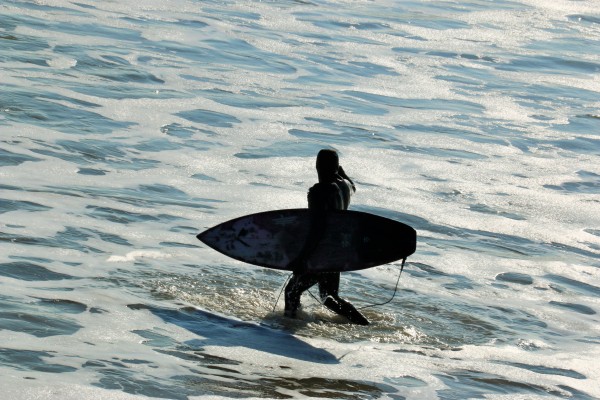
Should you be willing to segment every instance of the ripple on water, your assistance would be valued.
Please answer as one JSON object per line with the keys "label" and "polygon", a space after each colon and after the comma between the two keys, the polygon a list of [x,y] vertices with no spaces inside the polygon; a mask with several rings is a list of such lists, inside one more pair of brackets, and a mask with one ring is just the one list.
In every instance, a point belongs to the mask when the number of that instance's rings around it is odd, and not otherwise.
{"label": "ripple on water", "polygon": [[506,361],[495,361],[500,364],[508,365],[545,375],[555,375],[568,377],[576,379],[586,379],[586,376],[576,371],[568,369],[550,367],[541,365],[536,365],[521,363]]}
{"label": "ripple on water", "polygon": [[[16,166],[29,161],[40,161],[40,158],[32,157],[27,155],[15,153],[8,151],[9,150],[0,149],[0,167],[11,166]],[[0,125],[2,124],[0,120]],[[0,104],[0,108],[2,107]]]}
{"label": "ripple on water", "polygon": [[585,305],[566,302],[550,301],[549,304],[553,306],[573,311],[580,314],[589,315],[595,315],[596,311],[590,307]]}
{"label": "ripple on water", "polygon": [[274,73],[285,74],[293,74],[297,72],[290,59],[286,56],[280,54],[274,57],[272,53],[263,51],[243,40],[238,39],[228,40],[220,40],[210,39],[203,42],[210,45],[210,55],[214,63],[230,66],[236,66],[255,71],[262,71],[270,74]]}
{"label": "ripple on water", "polygon": [[485,214],[496,215],[506,218],[514,220],[522,221],[526,220],[526,218],[514,213],[501,210],[497,210],[485,204],[474,204],[469,206],[469,209],[473,211]]}
{"label": "ripple on water", "polygon": [[[16,31],[16,28],[31,23],[35,24],[39,20],[24,16],[2,15],[2,26],[3,30],[0,34],[0,41],[2,45],[0,48],[0,61],[5,62],[19,62],[32,65],[47,66],[46,62],[46,58],[38,53],[50,48],[49,43],[42,38],[24,34]],[[5,104],[0,104],[0,110],[4,109]],[[3,85],[3,89],[8,85]]]}
{"label": "ripple on water", "polygon": [[420,278],[426,278],[439,277],[445,280],[449,280],[450,282],[442,284],[442,286],[449,290],[457,291],[471,289],[475,289],[478,285],[474,283],[471,279],[459,274],[448,274],[427,264],[416,262],[410,262],[411,268],[405,272],[412,276]]}
{"label": "ripple on water", "polygon": [[570,21],[579,22],[592,25],[595,24],[600,24],[600,17],[595,16],[591,15],[579,14],[572,14],[574,15],[569,15],[568,17]]}
{"label": "ripple on water", "polygon": [[63,299],[49,298],[38,298],[37,305],[53,313],[57,313],[59,314],[63,313],[70,314],[79,314],[84,312],[88,309],[87,305],[81,303],[76,301]]}
{"label": "ripple on water", "polygon": [[[221,200],[193,197],[181,190],[169,185],[156,184],[152,185],[139,185],[134,187],[124,188],[116,188],[96,186],[78,186],[58,187],[50,186],[40,190],[32,190],[32,192],[52,193],[80,198],[87,197],[105,200],[110,199],[125,204],[140,207],[161,208],[161,206],[174,206],[202,210],[205,212],[211,212],[215,207],[211,204],[223,202]],[[20,191],[20,188],[0,184],[0,188]]]}
{"label": "ripple on water", "polygon": [[[119,170],[123,169],[136,171],[154,168],[161,163],[153,159],[135,157],[130,149],[132,145],[112,140],[103,140],[83,139],[78,141],[70,140],[60,140],[55,143],[50,144],[43,141],[33,140],[43,148],[36,149],[32,149],[33,152],[66,161],[83,166],[99,164],[112,169]],[[178,145],[173,144],[172,148],[178,148]],[[143,147],[144,143],[137,146]],[[144,146],[149,147],[148,143]]]}
{"label": "ripple on water", "polygon": [[522,273],[514,272],[507,272],[503,273],[497,275],[495,279],[498,281],[513,283],[524,285],[533,285],[533,279],[530,275]]}
{"label": "ripple on water", "polygon": [[[581,392],[566,386],[560,386],[556,389],[552,389],[544,386],[529,382],[511,380],[501,376],[493,374],[468,370],[457,370],[447,374],[434,374],[441,379],[448,388],[437,392],[441,397],[450,399],[459,398],[483,398],[490,393],[501,393],[507,395],[536,396],[543,397],[550,395],[561,397],[575,397],[583,399],[591,399],[591,397]],[[455,395],[460,392],[460,396]]]}
{"label": "ripple on water", "polygon": [[[577,172],[577,174],[581,179],[578,181],[573,181],[565,182],[559,185],[546,185],[543,187],[550,189],[575,193],[594,194],[600,194],[600,175],[592,172],[582,170]],[[600,141],[597,145],[600,146]]]}
{"label": "ripple on water", "polygon": [[[15,261],[17,262],[4,263],[0,263],[0,276],[3,276],[26,281],[47,281],[69,279],[74,279],[72,276],[61,273],[55,272],[40,265],[25,261]],[[0,242],[2,238],[0,235]]]}
{"label": "ripple on water", "polygon": [[242,121],[231,115],[209,110],[197,109],[198,110],[183,111],[176,114],[178,116],[187,120],[204,125],[213,126],[211,127],[229,128],[233,127],[233,124],[238,124]]}
{"label": "ripple on water", "polygon": [[509,71],[530,72],[550,74],[580,73],[582,74],[597,73],[600,69],[600,64],[598,63],[582,60],[577,60],[570,58],[550,56],[541,56],[538,54],[522,55],[511,59],[501,64],[497,64],[495,68],[502,71]]}
{"label": "ripple on water", "polygon": [[109,171],[99,169],[91,168],[79,168],[77,172],[78,174],[92,176],[104,176]]}
{"label": "ripple on water", "polygon": [[174,221],[182,219],[182,218],[165,214],[159,214],[155,215],[145,214],[108,207],[88,206],[85,208],[90,211],[85,214],[95,219],[104,220],[125,225],[135,223],[166,221]]}
{"label": "ripple on water", "polygon": [[[161,126],[161,132],[169,136],[186,139],[191,137],[197,134],[205,136],[212,137],[216,136],[215,132],[210,130],[202,129],[191,126],[184,126],[180,124],[176,123],[172,123]],[[212,142],[206,142],[209,143],[214,143]]]}
{"label": "ripple on water", "polygon": [[8,365],[17,370],[24,371],[37,371],[51,373],[60,373],[73,372],[77,370],[77,368],[66,365],[52,363],[50,362],[55,356],[55,352],[38,351],[19,349],[0,348],[0,364],[4,365]]}
{"label": "ripple on water", "polygon": [[[86,102],[40,89],[35,89],[31,87],[27,91],[12,85],[3,85],[3,95],[11,100],[9,105],[0,104],[0,109],[6,110],[2,113],[8,121],[47,128],[65,133],[82,135],[87,134],[106,134],[118,130],[125,130],[136,123],[116,121],[97,113],[90,111],[94,106]],[[64,104],[73,104],[73,108]],[[65,119],[65,115],[69,115],[71,118]]]}
{"label": "ripple on water", "polygon": [[198,95],[212,100],[218,103],[247,110],[250,109],[259,109],[276,108],[298,106],[302,104],[296,100],[291,100],[288,98],[275,97],[249,90],[242,90],[239,93],[220,89],[213,89],[211,90],[207,90],[195,91]]}
{"label": "ripple on water", "polygon": [[344,95],[361,100],[358,104],[364,104],[365,102],[369,104],[380,104],[386,107],[394,107],[412,109],[435,110],[445,111],[464,112],[467,110],[474,112],[479,112],[483,111],[484,107],[478,103],[462,100],[428,99],[424,100],[418,99],[414,99],[400,98],[353,90],[348,90],[343,92]]}
{"label": "ripple on water", "polygon": [[78,314],[84,311],[87,307],[79,303],[66,300],[60,300],[44,299],[34,303],[30,303],[13,297],[4,296],[0,296],[0,329],[8,330],[16,332],[23,332],[41,338],[60,335],[71,335],[83,327],[71,318],[66,317],[60,314]]}
{"label": "ripple on water", "polygon": [[0,232],[0,242],[7,242],[17,244],[48,247],[64,249],[67,248],[87,253],[103,253],[103,251],[85,243],[91,238],[99,237],[103,241],[122,244],[123,240],[114,235],[101,232],[96,230],[90,229],[70,227],[66,227],[65,229],[57,233],[52,237],[34,237],[30,235],[21,235],[17,234]]}
{"label": "ripple on water", "polygon": [[0,214],[8,212],[20,210],[21,211],[37,212],[50,210],[52,208],[36,203],[27,201],[11,200],[0,199]]}
{"label": "ripple on water", "polygon": [[235,157],[243,159],[256,159],[278,157],[292,157],[313,156],[318,150],[320,148],[318,144],[314,142],[304,141],[286,141],[282,142],[276,142],[263,147],[248,147],[243,149],[244,151],[234,155]]}

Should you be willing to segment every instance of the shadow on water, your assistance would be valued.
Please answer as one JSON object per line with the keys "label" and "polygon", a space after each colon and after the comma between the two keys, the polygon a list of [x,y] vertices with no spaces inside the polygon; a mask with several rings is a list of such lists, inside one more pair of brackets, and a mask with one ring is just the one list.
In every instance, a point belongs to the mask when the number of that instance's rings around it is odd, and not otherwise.
{"label": "shadow on water", "polygon": [[[190,307],[178,309],[164,308],[142,304],[130,304],[129,308],[133,310],[147,310],[168,323],[184,328],[200,337],[183,343],[155,330],[141,330],[131,331],[144,338],[144,344],[151,347],[157,353],[178,358],[187,364],[190,372],[166,378],[155,376],[150,372],[161,367],[148,359],[121,359],[117,357],[87,361],[82,367],[96,371],[98,379],[94,386],[155,398],[188,400],[190,396],[209,395],[236,398],[256,397],[282,399],[304,396],[333,399],[374,399],[381,398],[382,393],[396,393],[396,388],[387,384],[359,380],[333,379],[312,377],[297,377],[290,373],[291,368],[283,359],[278,367],[270,369],[259,366],[259,372],[247,371],[260,364],[260,355],[256,355],[256,360],[233,360],[203,352],[203,346],[220,347],[241,347],[301,361],[329,365],[339,364],[339,360],[331,353],[314,347],[287,333],[253,323],[246,322]],[[149,366],[148,374],[130,366],[141,364]]]}
{"label": "shadow on water", "polygon": [[[133,310],[147,310],[168,323],[184,328],[200,337],[183,343],[166,335],[164,330],[137,330],[132,332],[144,338],[143,344],[149,346],[157,353],[178,358],[183,369],[187,366],[188,372],[169,377],[155,376],[151,371],[159,371],[160,365],[150,360],[113,357],[109,359],[89,360],[82,366],[99,374],[94,386],[152,398],[179,399],[186,400],[193,396],[209,395],[230,398],[262,398],[285,399],[303,396],[333,399],[379,399],[383,393],[396,393],[396,388],[387,384],[358,380],[334,379],[306,376],[297,377],[284,359],[278,367],[266,368],[260,364],[261,356],[257,354],[254,359],[233,360],[205,352],[202,347],[242,347],[301,361],[330,365],[339,364],[338,360],[333,354],[305,343],[288,333],[189,307],[178,309],[164,308],[142,304],[130,304],[129,308]],[[135,368],[136,365],[147,365],[146,369]]]}
{"label": "shadow on water", "polygon": [[191,307],[176,309],[160,308],[146,305],[134,304],[127,307],[135,310],[146,309],[166,322],[174,324],[204,338],[198,339],[198,343],[205,346],[234,347],[243,347],[289,358],[323,364],[339,364],[338,359],[332,354],[325,350],[317,348],[303,341],[288,333],[252,323],[226,317]]}

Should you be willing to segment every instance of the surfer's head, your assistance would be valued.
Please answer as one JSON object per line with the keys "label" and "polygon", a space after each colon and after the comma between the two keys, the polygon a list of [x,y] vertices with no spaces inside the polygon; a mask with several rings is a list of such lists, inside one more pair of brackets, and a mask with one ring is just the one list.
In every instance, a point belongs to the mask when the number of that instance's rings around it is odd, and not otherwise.
{"label": "surfer's head", "polygon": [[335,150],[327,149],[323,149],[318,152],[316,163],[316,167],[320,183],[321,182],[327,182],[334,181],[338,172],[339,168],[339,156]]}

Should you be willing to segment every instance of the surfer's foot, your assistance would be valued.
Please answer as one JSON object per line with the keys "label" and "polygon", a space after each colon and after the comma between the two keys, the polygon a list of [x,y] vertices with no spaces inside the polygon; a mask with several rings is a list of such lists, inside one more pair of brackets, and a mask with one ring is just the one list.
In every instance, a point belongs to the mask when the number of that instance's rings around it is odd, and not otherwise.
{"label": "surfer's foot", "polygon": [[369,325],[370,323],[352,304],[345,300],[337,297],[328,296],[323,304],[329,309],[334,312],[345,317],[354,324],[361,325]]}
{"label": "surfer's foot", "polygon": [[293,296],[289,294],[286,289],[285,300],[284,311],[284,315],[289,318],[296,318],[297,310],[301,307],[299,294],[298,296]]}
{"label": "surfer's foot", "polygon": [[290,304],[290,302],[289,302],[285,304],[285,308],[282,314],[289,318],[296,318],[298,313],[298,308],[300,308],[300,305]]}

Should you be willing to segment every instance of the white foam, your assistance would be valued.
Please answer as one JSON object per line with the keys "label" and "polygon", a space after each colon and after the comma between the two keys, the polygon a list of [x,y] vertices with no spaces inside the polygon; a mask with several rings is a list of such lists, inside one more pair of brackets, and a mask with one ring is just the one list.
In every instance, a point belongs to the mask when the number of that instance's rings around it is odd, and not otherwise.
{"label": "white foam", "polygon": [[114,255],[110,256],[107,260],[109,262],[121,263],[126,262],[131,262],[136,261],[144,258],[157,260],[170,258],[172,255],[158,251],[146,250],[137,250],[128,253],[124,256]]}
{"label": "white foam", "polygon": [[69,57],[57,57],[46,61],[49,66],[54,68],[61,69],[69,69],[75,67],[77,64],[77,60]]}
{"label": "white foam", "polygon": [[96,387],[74,383],[70,384],[58,383],[48,384],[48,382],[41,383],[34,381],[29,381],[25,388],[20,381],[15,379],[14,385],[12,382],[3,382],[7,385],[3,389],[3,395],[14,400],[50,400],[54,399],[75,400],[87,399],[88,400],[136,400],[147,399],[147,396],[129,394],[121,391],[104,389]]}
{"label": "white foam", "polygon": [[[200,5],[196,1],[95,2],[80,0],[94,8],[81,7],[65,0],[52,0],[44,4],[75,8],[88,14],[74,15],[30,9],[32,17],[137,30],[144,40],[171,41],[183,46],[202,46],[205,39],[241,39],[298,69],[291,73],[228,67],[209,71],[197,62],[123,40],[118,56],[165,81],[158,89],[190,94],[188,98],[109,99],[58,87],[47,88],[57,94],[99,105],[90,110],[113,120],[136,123],[134,127],[107,134],[88,134],[86,138],[137,145],[147,140],[165,138],[160,128],[171,123],[206,128],[174,114],[199,108],[232,115],[241,121],[232,127],[210,127],[213,135],[192,134],[192,140],[213,140],[220,144],[203,153],[191,148],[147,154],[128,153],[159,162],[154,169],[122,170],[107,167],[105,176],[78,175],[78,165],[33,152],[62,140],[78,140],[80,136],[26,125],[3,126],[3,149],[44,159],[0,169],[1,182],[30,191],[2,191],[5,199],[37,202],[52,209],[37,213],[13,211],[1,215],[2,232],[49,239],[67,227],[85,226],[126,239],[129,245],[107,243],[94,236],[85,242],[102,253],[2,243],[6,256],[50,258],[50,269],[82,278],[75,281],[23,282],[7,277],[0,278],[4,295],[31,300],[31,296],[69,300],[103,309],[106,313],[68,315],[84,328],[73,335],[38,338],[21,332],[1,331],[2,341],[16,348],[58,352],[51,361],[80,369],[60,377],[66,382],[58,384],[47,374],[2,366],[3,392],[15,398],[85,398],[132,399],[141,397],[97,388],[97,371],[80,367],[85,361],[132,357],[161,367],[146,374],[166,378],[201,368],[194,362],[158,353],[133,331],[162,332],[180,344],[207,339],[143,310],[128,310],[127,304],[155,302],[162,295],[168,298],[160,307],[199,306],[235,318],[281,325],[281,301],[275,313],[270,311],[287,275],[246,266],[202,246],[190,233],[241,215],[270,209],[305,207],[307,189],[316,179],[313,156],[242,159],[234,154],[279,143],[304,141],[289,134],[293,128],[342,136],[346,126],[363,128],[370,139],[335,143],[347,172],[359,183],[353,205],[396,211],[425,220],[417,253],[411,257],[400,282],[400,291],[431,299],[439,315],[452,315],[462,303],[483,311],[499,304],[543,321],[553,333],[566,333],[554,342],[526,330],[507,334],[509,343],[465,344],[450,351],[423,332],[452,330],[461,323],[440,317],[447,326],[429,327],[435,322],[404,323],[410,313],[398,299],[386,308],[371,311],[377,323],[366,331],[354,331],[327,314],[310,298],[305,301],[307,320],[296,326],[300,340],[334,355],[340,362],[334,366],[308,362],[246,347],[207,346],[208,353],[238,361],[239,377],[360,379],[393,386],[407,399],[437,398],[446,385],[439,376],[451,376],[457,369],[477,371],[567,396],[566,385],[600,398],[596,348],[577,339],[598,334],[597,317],[578,314],[549,305],[550,301],[582,304],[600,312],[597,298],[568,290],[558,294],[546,277],[550,273],[597,287],[597,267],[584,263],[586,255],[574,261],[556,254],[531,257],[477,249],[477,238],[461,249],[456,233],[507,235],[540,245],[557,242],[599,256],[600,238],[584,230],[600,228],[600,205],[593,194],[559,191],[548,188],[577,180],[579,170],[598,173],[598,156],[560,149],[547,142],[574,136],[559,129],[583,109],[598,109],[598,103],[582,104],[560,99],[544,100],[541,111],[510,88],[534,84],[600,92],[598,76],[543,74],[495,69],[518,56],[553,55],[527,46],[577,34],[592,41],[598,37],[594,29],[573,24],[573,31],[563,31],[569,13],[597,13],[591,1],[522,0],[525,10],[491,10],[448,13],[448,18],[468,23],[470,27],[441,30],[424,28],[401,19],[386,21],[393,31],[407,33],[406,37],[366,30],[318,27],[309,19],[345,22],[377,21],[380,10],[395,10],[396,2],[381,3],[344,1],[314,4],[246,3]],[[33,79],[63,79],[72,84],[85,77],[78,73],[79,60],[54,53],[58,44],[84,45],[91,57],[108,56],[115,39],[19,27],[16,34],[47,38],[52,46],[36,54],[49,66],[33,66],[19,62],[6,63],[5,83],[27,88]],[[375,104],[385,115],[365,115],[325,101],[322,96],[344,99],[348,90],[412,101],[469,102],[469,110],[436,110]],[[171,186],[215,208],[203,210],[168,204],[149,206],[127,204],[101,194],[136,188],[143,184]],[[397,264],[346,275],[342,291],[359,296],[373,289],[380,298],[390,294],[398,273]],[[366,61],[388,68],[399,75],[353,76],[339,72],[341,83],[296,81],[317,69],[334,74],[335,69],[323,61],[329,58],[346,66]],[[293,106],[253,109],[221,104],[198,94],[199,90],[223,90],[238,95],[252,91]],[[108,207],[134,213],[168,214],[182,219],[121,224],[86,216],[86,206]],[[532,285],[509,284],[500,289],[496,277],[502,272],[519,272],[532,277]],[[541,374],[513,365],[518,363],[575,371],[587,378],[577,379],[555,373]],[[403,125],[441,126],[482,139],[478,141],[459,134],[407,131]],[[182,20],[206,21],[207,27],[166,29],[153,23]],[[454,292],[444,287],[455,275],[471,282],[474,288]],[[428,266],[444,275],[417,276],[418,267],[413,262]],[[224,281],[219,292],[202,285],[207,278]],[[199,248],[162,247],[162,242],[197,244]],[[448,75],[473,83],[464,87],[439,77]],[[84,195],[75,188],[102,188],[98,195]],[[402,378],[415,378],[422,387],[393,382]],[[474,212],[472,205],[482,205],[498,213]],[[427,3],[413,3],[419,13],[430,10]],[[316,120],[330,119],[339,125],[327,128]],[[59,104],[77,109],[86,107],[60,99]],[[594,62],[597,55],[592,52],[577,57]],[[531,117],[539,112],[550,118],[544,123]],[[300,397],[298,390],[279,388],[280,392]],[[209,175],[214,181],[192,179],[195,174]],[[377,41],[376,45],[356,42],[355,37]],[[254,21],[243,20],[235,14],[258,16]],[[503,141],[493,141],[496,132],[506,132]],[[132,264],[144,264],[143,279]],[[485,89],[496,76],[500,87]],[[456,53],[456,57],[435,56],[438,52]],[[49,187],[73,191],[67,196]],[[60,264],[75,261],[82,265],[75,267]],[[110,278],[127,282],[117,287]],[[169,229],[186,226],[186,233]],[[486,393],[490,399],[506,396]],[[315,140],[315,146],[332,144]],[[518,147],[520,139],[530,148]],[[581,134],[595,139],[593,132]]]}

